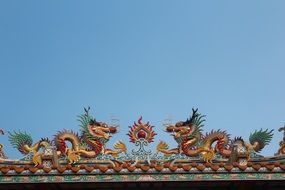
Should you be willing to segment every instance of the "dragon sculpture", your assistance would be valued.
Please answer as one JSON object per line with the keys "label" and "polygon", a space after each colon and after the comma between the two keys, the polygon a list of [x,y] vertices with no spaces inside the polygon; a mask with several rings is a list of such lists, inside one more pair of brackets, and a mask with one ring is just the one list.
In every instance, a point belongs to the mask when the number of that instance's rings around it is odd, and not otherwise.
{"label": "dragon sculpture", "polygon": [[[6,159],[7,158],[4,152],[3,147],[4,147],[3,144],[0,143],[0,159]],[[2,129],[0,129],[0,135],[4,135],[4,130]]]}
{"label": "dragon sculpture", "polygon": [[[43,138],[34,144],[32,139],[30,135],[24,132],[9,132],[9,139],[14,148],[17,148],[20,152],[24,154],[33,153],[32,161],[36,165],[42,164],[42,160],[41,158],[43,154],[40,150],[51,146],[55,146],[57,151],[57,157],[65,156],[70,163],[74,163],[78,161],[81,157],[88,158],[94,158],[101,154],[109,154],[116,157],[121,153],[126,151],[126,147],[123,142],[119,141],[114,145],[115,150],[107,149],[105,145],[109,140],[112,134],[117,133],[117,127],[109,126],[105,123],[96,121],[96,119],[89,115],[90,108],[86,109],[84,107],[85,113],[79,116],[78,120],[80,123],[80,135],[70,130],[63,130],[58,132],[54,137],[53,142],[46,138]],[[67,141],[71,143],[71,147],[68,147]]]}
{"label": "dragon sculpture", "polygon": [[174,136],[175,141],[178,143],[178,147],[173,149],[168,149],[169,147],[166,142],[162,141],[157,145],[157,151],[163,153],[167,156],[174,154],[184,154],[190,157],[200,156],[207,162],[211,162],[215,158],[216,154],[220,154],[223,157],[228,158],[232,155],[234,147],[238,144],[242,144],[245,148],[244,153],[247,159],[251,158],[250,157],[250,153],[254,152],[258,152],[262,150],[271,140],[273,135],[273,131],[263,130],[256,131],[250,135],[249,139],[249,143],[245,142],[242,138],[236,138],[233,140],[229,140],[229,135],[224,131],[219,130],[215,131],[212,130],[210,133],[202,134],[202,129],[204,125],[205,115],[198,114],[198,109],[192,109],[192,116],[184,122],[182,121],[178,122],[174,125],[166,125],[166,131],[170,133]]}
{"label": "dragon sculpture", "polygon": [[274,155],[284,155],[285,153],[285,126],[278,129],[279,132],[281,132],[283,131],[283,137],[282,141],[279,142],[279,144],[280,148],[279,148],[277,153]]}

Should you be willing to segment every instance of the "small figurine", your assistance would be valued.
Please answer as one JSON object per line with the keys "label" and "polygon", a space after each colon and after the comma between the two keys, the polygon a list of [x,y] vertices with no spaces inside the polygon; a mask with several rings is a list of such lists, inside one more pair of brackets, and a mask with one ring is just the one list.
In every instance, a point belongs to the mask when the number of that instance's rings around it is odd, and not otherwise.
{"label": "small figurine", "polygon": [[281,132],[283,131],[283,140],[279,142],[279,144],[280,148],[279,148],[277,153],[274,155],[284,155],[285,153],[285,124],[284,127],[279,128],[278,131]]}

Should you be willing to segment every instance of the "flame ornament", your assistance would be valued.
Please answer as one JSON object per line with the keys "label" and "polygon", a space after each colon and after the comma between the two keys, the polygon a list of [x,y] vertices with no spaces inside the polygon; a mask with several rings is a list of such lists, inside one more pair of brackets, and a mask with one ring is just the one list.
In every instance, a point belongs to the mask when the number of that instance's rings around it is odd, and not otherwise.
{"label": "flame ornament", "polygon": [[142,117],[140,117],[137,122],[138,123],[134,122],[133,126],[129,126],[130,128],[130,129],[127,135],[129,136],[130,140],[130,142],[135,143],[141,139],[143,139],[149,143],[153,142],[154,136],[157,135],[154,131],[153,128],[155,126],[152,126],[148,123],[150,122],[144,123],[142,121]]}

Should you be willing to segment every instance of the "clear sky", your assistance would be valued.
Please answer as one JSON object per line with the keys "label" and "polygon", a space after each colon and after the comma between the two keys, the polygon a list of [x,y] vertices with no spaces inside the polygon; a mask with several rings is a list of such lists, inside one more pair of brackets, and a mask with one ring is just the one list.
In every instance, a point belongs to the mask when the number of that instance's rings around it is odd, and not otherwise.
{"label": "clear sky", "polygon": [[[164,132],[162,124],[165,119],[171,119],[173,123],[190,117],[192,107],[198,107],[201,113],[207,115],[204,132],[214,129],[225,129],[233,136],[242,136],[247,140],[250,133],[257,129],[264,128],[275,129],[273,142],[261,152],[265,155],[272,155],[277,151],[282,135],[276,130],[285,124],[285,74],[285,1],[211,1],[115,1],[0,1],[0,127],[6,131],[21,130],[32,134],[35,142],[42,137],[52,137],[58,130],[65,129],[79,130],[76,116],[82,113],[84,107],[91,106],[93,115],[100,121],[111,123],[111,117],[119,118],[120,132],[107,144],[110,148],[117,139],[128,141],[126,134],[129,126],[140,117],[154,125],[157,133],[153,146],[161,139],[168,142],[173,149],[176,144],[170,135]],[[6,154],[13,158],[20,157],[18,151],[10,146],[6,136],[0,136],[0,143],[4,144]]]}

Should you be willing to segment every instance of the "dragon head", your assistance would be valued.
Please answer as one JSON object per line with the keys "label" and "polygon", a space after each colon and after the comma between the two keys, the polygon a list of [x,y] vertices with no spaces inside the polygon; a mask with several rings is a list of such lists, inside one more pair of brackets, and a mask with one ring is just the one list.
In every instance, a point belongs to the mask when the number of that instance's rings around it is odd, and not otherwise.
{"label": "dragon head", "polygon": [[108,126],[107,124],[102,122],[98,122],[94,119],[91,119],[87,127],[88,129],[88,131],[93,137],[106,140],[110,140],[108,139],[112,136],[109,134],[113,134],[117,132],[117,128],[112,126]]}
{"label": "dragon head", "polygon": [[99,122],[89,114],[89,112],[90,108],[86,109],[84,107],[85,112],[84,114],[77,116],[79,117],[78,120],[80,123],[81,133],[83,138],[89,139],[89,141],[94,141],[98,140],[102,143],[104,144],[110,139],[111,135],[117,132],[117,127],[112,126],[108,126],[108,124],[101,122]]}
{"label": "dragon head", "polygon": [[172,134],[177,142],[180,143],[185,139],[190,139],[198,135],[200,136],[202,130],[203,124],[201,124],[205,121],[204,118],[205,116],[198,113],[198,109],[192,109],[192,116],[188,119],[186,121],[182,121],[178,122],[174,125],[167,125],[166,127],[166,131]]}

